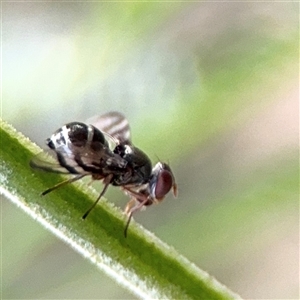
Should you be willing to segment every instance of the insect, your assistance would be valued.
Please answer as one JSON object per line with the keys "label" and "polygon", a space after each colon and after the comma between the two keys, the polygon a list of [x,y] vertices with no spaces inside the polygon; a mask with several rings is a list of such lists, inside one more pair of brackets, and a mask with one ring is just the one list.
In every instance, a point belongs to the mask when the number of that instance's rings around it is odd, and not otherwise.
{"label": "insect", "polygon": [[128,219],[124,231],[125,238],[127,235],[127,230],[131,219],[134,212],[138,211],[144,206],[148,206],[163,200],[171,189],[175,197],[177,194],[177,187],[174,176],[168,164],[159,161],[152,169],[152,163],[146,154],[132,144],[129,124],[126,118],[120,112],[110,112],[101,116],[92,118],[88,120],[88,124],[77,122],[72,122],[63,126],[53,133],[51,137],[46,140],[47,145],[57,161],[56,165],[45,160],[36,155],[30,162],[31,167],[50,172],[69,174],[75,175],[73,177],[58,184],[42,192],[43,196],[60,187],[78,180],[86,176],[91,176],[93,180],[101,180],[104,185],[103,189],[94,203],[85,213],[81,218],[85,219],[101,198],[105,193],[109,185],[118,186],[131,198],[125,209]]}

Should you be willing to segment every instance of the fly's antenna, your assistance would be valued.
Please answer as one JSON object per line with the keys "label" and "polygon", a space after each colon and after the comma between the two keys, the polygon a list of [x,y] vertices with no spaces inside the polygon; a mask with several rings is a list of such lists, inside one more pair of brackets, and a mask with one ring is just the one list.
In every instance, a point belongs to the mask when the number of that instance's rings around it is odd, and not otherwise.
{"label": "fly's antenna", "polygon": [[158,162],[160,161],[160,159],[156,153],[155,156]]}

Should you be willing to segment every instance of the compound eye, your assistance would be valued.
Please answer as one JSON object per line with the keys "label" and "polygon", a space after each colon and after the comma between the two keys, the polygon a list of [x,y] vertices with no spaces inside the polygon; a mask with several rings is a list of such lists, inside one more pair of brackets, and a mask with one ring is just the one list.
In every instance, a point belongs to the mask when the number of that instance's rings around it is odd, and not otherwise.
{"label": "compound eye", "polygon": [[154,190],[155,198],[158,200],[162,200],[165,196],[171,189],[174,184],[173,182],[173,178],[172,174],[169,171],[163,170],[158,174],[157,180]]}

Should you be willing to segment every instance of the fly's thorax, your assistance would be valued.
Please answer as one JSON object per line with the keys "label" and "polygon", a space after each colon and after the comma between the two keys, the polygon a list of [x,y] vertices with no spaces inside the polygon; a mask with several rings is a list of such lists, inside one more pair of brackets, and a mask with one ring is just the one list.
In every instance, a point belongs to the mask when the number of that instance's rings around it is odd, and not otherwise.
{"label": "fly's thorax", "polygon": [[120,185],[135,184],[139,185],[148,182],[151,175],[152,169],[152,165],[150,160],[148,156],[142,151],[136,147],[126,144],[120,144],[114,149],[114,153],[118,155],[122,158],[127,162],[126,170],[124,174],[115,177],[114,181],[114,185]]}

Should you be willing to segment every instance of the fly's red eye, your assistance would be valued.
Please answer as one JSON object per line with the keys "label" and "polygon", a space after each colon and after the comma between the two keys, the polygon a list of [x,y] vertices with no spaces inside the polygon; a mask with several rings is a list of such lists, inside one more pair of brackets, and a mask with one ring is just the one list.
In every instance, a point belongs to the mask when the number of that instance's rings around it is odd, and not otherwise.
{"label": "fly's red eye", "polygon": [[155,197],[158,201],[159,200],[163,199],[165,195],[169,192],[173,185],[173,177],[171,173],[168,171],[164,170],[160,172],[158,176],[155,188]]}

